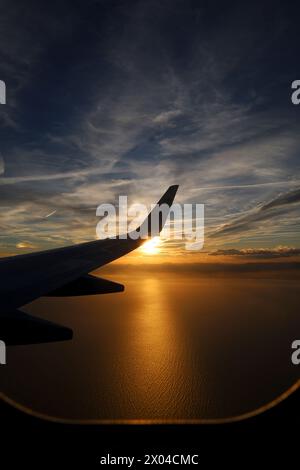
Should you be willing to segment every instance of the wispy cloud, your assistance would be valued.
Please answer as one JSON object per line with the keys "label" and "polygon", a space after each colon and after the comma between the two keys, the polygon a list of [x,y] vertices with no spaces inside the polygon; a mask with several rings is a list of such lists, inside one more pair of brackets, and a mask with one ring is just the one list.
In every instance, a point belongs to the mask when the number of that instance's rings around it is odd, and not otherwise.
{"label": "wispy cloud", "polygon": [[182,111],[180,110],[170,110],[168,111],[164,111],[159,114],[153,118],[153,122],[156,124],[160,124],[164,125],[168,124],[176,118],[182,114]]}
{"label": "wispy cloud", "polygon": [[[12,233],[35,244],[41,239],[45,244],[70,242],[95,236],[95,207],[102,202],[116,202],[118,194],[128,194],[133,202],[153,203],[169,184],[180,183],[179,202],[204,202],[208,237],[212,242],[221,243],[222,237],[253,234],[253,229],[271,243],[273,235],[281,238],[280,242],[285,243],[286,233],[295,235],[298,231],[292,216],[299,199],[286,201],[283,193],[297,185],[300,179],[298,152],[300,147],[299,124],[291,116],[294,111],[281,101],[278,86],[286,80],[277,74],[281,59],[273,56],[274,42],[285,39],[289,31],[274,10],[275,26],[266,37],[265,26],[258,21],[257,28],[252,27],[257,16],[256,9],[249,4],[246,16],[239,6],[229,7],[222,29],[212,36],[207,25],[209,13],[180,1],[174,2],[150,1],[132,2],[130,8],[117,1],[109,13],[103,12],[101,3],[89,2],[93,15],[82,14],[80,7],[67,3],[58,9],[49,3],[44,16],[31,5],[13,7],[5,0],[1,19],[0,52],[2,69],[7,77],[8,97],[7,116],[18,126],[3,134],[0,162],[0,189],[2,234],[8,244]],[[265,81],[275,69],[273,82],[267,89]],[[58,209],[55,217],[45,217],[54,207]],[[65,23],[61,8],[67,12],[69,20]]]}
{"label": "wispy cloud", "polygon": [[218,228],[209,235],[211,237],[219,237],[238,233],[241,234],[249,231],[267,221],[282,216],[283,218],[288,214],[290,209],[299,204],[300,200],[300,188],[296,189],[280,195],[268,202],[260,205],[251,210],[247,213],[225,224]]}

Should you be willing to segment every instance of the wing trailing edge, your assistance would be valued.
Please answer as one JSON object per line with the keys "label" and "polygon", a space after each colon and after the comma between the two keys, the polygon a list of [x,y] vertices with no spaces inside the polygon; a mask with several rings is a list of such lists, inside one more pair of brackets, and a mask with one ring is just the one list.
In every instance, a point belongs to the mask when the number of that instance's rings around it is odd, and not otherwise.
{"label": "wing trailing edge", "polygon": [[124,291],[124,285],[105,279],[91,275],[85,275],[46,294],[45,296],[50,297],[56,297],[79,296],[94,295],[111,293],[115,293]]}
{"label": "wing trailing edge", "polygon": [[69,328],[37,317],[34,317],[28,314],[18,310],[14,310],[0,316],[0,326],[1,338],[5,343],[7,345],[21,345],[42,343],[51,342],[63,341],[72,339],[73,335],[73,331]]}

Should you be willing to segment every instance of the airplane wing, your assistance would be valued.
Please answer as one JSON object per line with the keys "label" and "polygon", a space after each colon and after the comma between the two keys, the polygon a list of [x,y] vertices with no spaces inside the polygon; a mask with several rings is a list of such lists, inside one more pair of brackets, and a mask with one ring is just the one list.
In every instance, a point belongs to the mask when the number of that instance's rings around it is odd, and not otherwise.
{"label": "airplane wing", "polygon": [[[129,238],[116,237],[84,243],[72,246],[4,258],[0,260],[0,338],[8,344],[23,344],[63,339],[69,339],[72,335],[72,330],[26,314],[16,309],[42,296],[62,296],[99,294],[122,291],[124,287],[120,284],[89,275],[90,272],[121,257],[142,245],[145,240],[140,238],[136,240]],[[148,236],[158,235],[165,223],[168,214],[165,210],[159,222],[156,234],[150,231],[152,214],[163,206],[170,208],[177,191],[178,185],[170,186],[140,227],[141,231],[148,227]]]}

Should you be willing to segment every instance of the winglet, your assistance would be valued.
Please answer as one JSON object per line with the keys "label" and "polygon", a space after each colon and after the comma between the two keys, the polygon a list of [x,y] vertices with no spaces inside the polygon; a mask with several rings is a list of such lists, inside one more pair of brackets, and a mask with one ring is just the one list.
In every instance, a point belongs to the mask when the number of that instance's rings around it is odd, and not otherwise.
{"label": "winglet", "polygon": [[163,195],[149,214],[145,220],[141,225],[136,231],[141,233],[141,238],[158,236],[163,228],[169,214],[169,211],[172,205],[179,186],[177,185],[171,185]]}
{"label": "winglet", "polygon": [[170,208],[172,205],[177,192],[179,185],[173,185],[171,186],[170,186],[160,199],[157,204],[158,205],[167,204]]}

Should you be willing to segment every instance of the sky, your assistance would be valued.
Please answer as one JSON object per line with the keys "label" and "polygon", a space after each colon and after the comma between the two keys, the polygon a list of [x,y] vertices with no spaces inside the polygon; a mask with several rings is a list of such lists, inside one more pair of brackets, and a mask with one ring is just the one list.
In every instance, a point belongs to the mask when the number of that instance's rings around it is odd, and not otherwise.
{"label": "sky", "polygon": [[176,257],[180,261],[203,259],[293,259],[300,254],[299,224],[300,206],[300,107],[291,103],[291,83],[300,77],[298,58],[299,29],[298,12],[288,2],[226,2],[179,0],[98,1],[28,2],[2,0],[0,7],[0,79],[5,81],[7,90],[6,105],[0,105],[0,254],[5,255],[55,247],[96,239],[96,207],[102,203],[117,203],[118,195],[128,195],[129,202],[155,203],[170,184],[180,184],[176,202],[205,204],[205,243],[202,252],[187,253],[182,242],[163,242],[159,251],[161,258]]}

